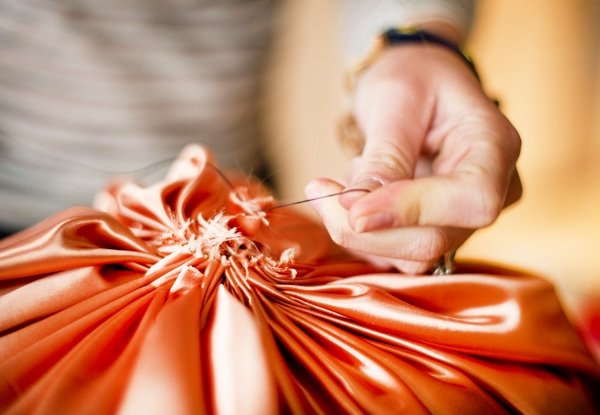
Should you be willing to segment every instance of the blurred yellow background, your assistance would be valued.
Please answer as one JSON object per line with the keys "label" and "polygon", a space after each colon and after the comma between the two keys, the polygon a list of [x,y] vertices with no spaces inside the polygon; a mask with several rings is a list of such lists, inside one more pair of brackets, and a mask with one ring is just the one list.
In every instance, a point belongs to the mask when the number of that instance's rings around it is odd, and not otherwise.
{"label": "blurred yellow background", "polygon": [[[600,291],[600,2],[596,0],[508,0],[498,1],[479,1],[469,48],[475,59],[488,92],[501,100],[502,108],[522,135],[523,149],[519,165],[524,185],[524,195],[521,202],[507,210],[494,225],[475,234],[459,252],[459,257],[476,258],[529,269],[552,279],[567,296]],[[266,129],[282,200],[297,200],[303,198],[303,186],[312,178],[322,176],[343,177],[350,162],[337,145],[335,127],[344,106],[341,77],[345,69],[341,67],[336,27],[337,5],[334,1],[311,0],[290,0],[285,5],[281,22],[283,31],[279,39],[268,83]]]}

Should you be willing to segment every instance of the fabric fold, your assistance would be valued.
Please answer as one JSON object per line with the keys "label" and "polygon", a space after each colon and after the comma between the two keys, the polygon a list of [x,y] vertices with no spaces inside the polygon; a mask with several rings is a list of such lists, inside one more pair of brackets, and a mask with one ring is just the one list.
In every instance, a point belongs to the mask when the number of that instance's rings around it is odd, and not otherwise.
{"label": "fabric fold", "polygon": [[181,153],[164,180],[145,187],[121,178],[98,195],[96,208],[76,207],[63,212],[19,234],[0,241],[0,412],[8,414],[154,413],[191,414],[343,413],[552,414],[591,414],[599,412],[600,369],[564,313],[552,286],[542,278],[515,270],[475,263],[459,264],[455,276],[403,275],[366,262],[335,245],[321,226],[291,208],[272,209],[276,201],[259,182],[220,171],[205,148],[190,146]]}

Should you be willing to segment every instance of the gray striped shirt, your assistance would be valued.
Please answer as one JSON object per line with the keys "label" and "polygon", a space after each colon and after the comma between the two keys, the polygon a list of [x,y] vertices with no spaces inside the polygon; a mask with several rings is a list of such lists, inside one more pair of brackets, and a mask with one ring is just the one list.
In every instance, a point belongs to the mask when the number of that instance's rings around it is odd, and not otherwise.
{"label": "gray striped shirt", "polygon": [[[0,6],[0,225],[18,227],[27,225],[69,205],[91,202],[93,195],[113,175],[147,166],[175,156],[186,143],[194,142],[204,143],[216,150],[220,165],[251,171],[261,164],[257,141],[257,108],[258,80],[268,47],[273,0],[234,1],[190,1],[1,0]],[[163,173],[156,167],[156,177]]]}
{"label": "gray striped shirt", "polygon": [[[252,172],[262,166],[257,119],[260,75],[269,46],[276,0],[0,0],[0,229],[25,227],[67,206],[91,203],[94,193],[105,185],[110,177],[150,166],[153,175],[143,177],[149,182],[161,177],[168,163],[162,161],[174,158],[184,145],[191,142],[204,143],[215,151],[220,165]],[[416,15],[437,10],[464,20],[464,1],[418,0],[347,0],[348,10],[358,11],[348,24],[366,29],[353,32],[361,39],[370,39],[369,31],[379,30],[382,24],[401,23],[402,11]],[[390,5],[393,13],[385,12]]]}

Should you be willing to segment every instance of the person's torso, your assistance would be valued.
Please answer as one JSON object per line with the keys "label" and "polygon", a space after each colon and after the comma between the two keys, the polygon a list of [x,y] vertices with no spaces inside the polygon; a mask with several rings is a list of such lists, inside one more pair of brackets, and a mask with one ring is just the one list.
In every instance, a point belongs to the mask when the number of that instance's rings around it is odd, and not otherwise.
{"label": "person's torso", "polygon": [[[250,171],[261,164],[256,126],[258,83],[269,43],[273,0],[221,1],[217,2],[196,0],[128,1],[33,1],[1,0],[0,5],[0,224],[25,226],[69,205],[91,202],[92,195],[114,174],[131,172],[163,174],[159,163],[174,157],[186,143],[202,142],[215,151],[220,165]],[[147,166],[155,166],[145,171],[138,170]]]}

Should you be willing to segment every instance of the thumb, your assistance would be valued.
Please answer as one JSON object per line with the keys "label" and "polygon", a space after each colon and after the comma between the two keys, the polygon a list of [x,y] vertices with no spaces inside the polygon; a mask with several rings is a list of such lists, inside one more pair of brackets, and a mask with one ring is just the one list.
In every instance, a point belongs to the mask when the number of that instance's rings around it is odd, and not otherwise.
{"label": "thumb", "polygon": [[[353,163],[353,167],[347,189],[359,188],[371,191],[391,182],[413,177],[416,164],[425,134],[427,122],[424,115],[429,111],[423,111],[423,105],[418,105],[405,87],[383,83],[383,85],[375,85],[357,93],[356,114],[358,125],[365,135],[365,144],[363,152]],[[339,199],[340,203],[344,208],[348,209],[365,194],[354,192],[341,195]]]}

